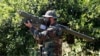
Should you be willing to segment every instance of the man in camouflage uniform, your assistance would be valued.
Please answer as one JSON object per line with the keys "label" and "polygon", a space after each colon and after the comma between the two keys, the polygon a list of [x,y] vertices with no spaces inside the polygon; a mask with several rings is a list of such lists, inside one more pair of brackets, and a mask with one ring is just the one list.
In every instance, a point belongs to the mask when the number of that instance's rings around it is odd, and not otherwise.
{"label": "man in camouflage uniform", "polygon": [[45,17],[46,25],[41,25],[40,28],[41,29],[43,30],[41,31],[36,30],[34,26],[32,26],[32,25],[28,20],[28,23],[25,23],[26,26],[30,28],[30,30],[33,34],[34,35],[36,40],[37,40],[39,44],[42,44],[42,50],[41,51],[42,55],[40,56],[61,56],[62,50],[61,51],[62,47],[61,49],[62,43],[61,37],[62,33],[62,30],[60,26],[59,27],[59,23],[58,25],[56,21],[57,19],[57,18],[56,14],[54,10],[49,10],[45,13],[46,14],[42,16]]}

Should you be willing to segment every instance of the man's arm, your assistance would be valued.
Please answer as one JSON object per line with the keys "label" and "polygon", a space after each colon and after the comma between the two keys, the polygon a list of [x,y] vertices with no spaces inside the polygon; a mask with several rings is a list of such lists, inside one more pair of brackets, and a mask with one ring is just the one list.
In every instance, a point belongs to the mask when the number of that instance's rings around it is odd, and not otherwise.
{"label": "man's arm", "polygon": [[47,32],[44,30],[46,27],[42,25],[41,24],[40,28],[45,31],[39,32],[36,28],[36,27],[32,25],[33,24],[28,21],[27,23],[24,23],[26,27],[28,27],[29,28],[31,33],[33,36],[36,41],[37,39],[38,44],[39,43],[43,42],[46,38],[46,36]]}

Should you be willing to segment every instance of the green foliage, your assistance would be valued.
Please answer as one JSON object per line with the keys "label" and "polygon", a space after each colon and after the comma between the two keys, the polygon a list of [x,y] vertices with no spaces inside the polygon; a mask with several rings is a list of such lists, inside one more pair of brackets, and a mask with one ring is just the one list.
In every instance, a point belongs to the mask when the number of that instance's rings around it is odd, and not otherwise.
{"label": "green foliage", "polygon": [[[33,14],[38,16],[42,16],[48,9],[56,9],[58,17],[59,16],[60,16],[58,22],[62,24],[66,25],[77,31],[93,37],[97,39],[98,38],[100,38],[100,4],[100,0],[92,0],[94,1],[88,0],[0,0],[0,55],[15,56],[22,56],[20,55],[28,56],[32,56],[32,55],[36,56],[36,52],[35,49],[31,49],[36,46],[36,42],[31,34],[29,34],[28,29],[24,26],[21,25],[22,16],[21,18],[17,13],[18,10],[22,10]],[[72,48],[73,51],[72,52],[76,53],[76,54],[83,50],[82,48],[84,48],[81,46],[85,46],[86,42],[84,44],[84,40],[81,39],[81,41],[75,42],[76,43]],[[79,40],[80,40],[80,39],[76,38]]]}

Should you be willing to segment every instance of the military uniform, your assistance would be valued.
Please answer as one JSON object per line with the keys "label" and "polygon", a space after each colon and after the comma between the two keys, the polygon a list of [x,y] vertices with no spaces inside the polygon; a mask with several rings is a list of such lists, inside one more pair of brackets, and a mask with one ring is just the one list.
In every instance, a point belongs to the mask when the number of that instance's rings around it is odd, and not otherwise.
{"label": "military uniform", "polygon": [[[43,30],[41,31],[37,30],[33,27],[30,29],[33,34],[35,38],[38,42],[39,44],[43,44],[42,45],[41,47],[43,47],[39,49],[41,49],[41,56],[61,56],[62,50],[61,51],[62,47],[61,49],[62,43],[61,39],[62,31],[62,30],[60,26],[58,26],[60,25],[55,22],[54,24],[50,25],[47,27],[46,25],[42,25],[40,26],[40,30]],[[55,12],[51,10],[49,12],[48,10],[44,16],[45,17],[51,17],[56,18]]]}
{"label": "military uniform", "polygon": [[[35,39],[39,38],[38,39],[38,43],[43,45],[40,47],[42,47],[41,54],[42,52],[42,56],[61,56],[61,47],[62,43],[61,39],[62,31],[61,26],[60,28],[58,24],[53,24],[55,25],[51,25],[46,29],[45,30],[38,32],[40,31],[34,30],[34,28],[31,29],[31,30],[34,34]],[[46,31],[47,31],[47,32],[46,33]]]}
{"label": "military uniform", "polygon": [[50,29],[47,34],[48,40],[47,38],[45,42],[44,40],[43,46],[44,44],[44,53],[48,54],[46,55],[49,56],[61,56],[61,44],[62,46],[61,42],[62,43],[61,39],[62,31],[60,27],[59,28],[58,24],[54,24],[56,25],[49,26],[47,29],[47,30]]}

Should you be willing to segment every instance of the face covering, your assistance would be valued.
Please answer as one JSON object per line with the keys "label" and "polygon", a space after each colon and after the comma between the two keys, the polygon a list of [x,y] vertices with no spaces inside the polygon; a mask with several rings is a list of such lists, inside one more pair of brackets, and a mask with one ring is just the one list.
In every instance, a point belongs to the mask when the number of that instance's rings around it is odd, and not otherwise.
{"label": "face covering", "polygon": [[50,19],[49,18],[45,18],[44,21],[47,27],[49,27],[50,23]]}

